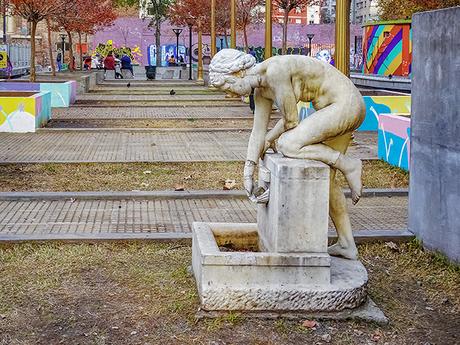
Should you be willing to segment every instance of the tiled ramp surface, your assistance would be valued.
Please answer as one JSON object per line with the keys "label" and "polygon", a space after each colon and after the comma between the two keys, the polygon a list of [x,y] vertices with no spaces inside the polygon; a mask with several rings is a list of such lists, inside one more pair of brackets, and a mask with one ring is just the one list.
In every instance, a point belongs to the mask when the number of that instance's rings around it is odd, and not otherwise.
{"label": "tiled ramp surface", "polygon": [[[43,132],[18,134],[14,133],[0,133],[0,140],[2,147],[0,154],[0,163],[35,163],[58,162],[76,163],[87,162],[182,162],[205,161],[241,161],[245,159],[250,131],[244,131],[161,131],[52,131],[48,130]],[[352,145],[348,151],[351,155],[364,159],[370,159],[377,158],[376,133],[357,133],[356,138],[357,145]]]}
{"label": "tiled ramp surface", "polygon": [[[54,201],[34,200],[0,201],[0,239],[13,236],[26,236],[70,234],[133,233],[189,233],[193,221],[216,222],[256,222],[256,206],[245,198],[237,199],[224,199],[210,198],[203,199],[130,200],[58,200]],[[407,197],[370,197],[364,198],[355,206],[348,205],[352,224],[354,230],[407,230]]]}

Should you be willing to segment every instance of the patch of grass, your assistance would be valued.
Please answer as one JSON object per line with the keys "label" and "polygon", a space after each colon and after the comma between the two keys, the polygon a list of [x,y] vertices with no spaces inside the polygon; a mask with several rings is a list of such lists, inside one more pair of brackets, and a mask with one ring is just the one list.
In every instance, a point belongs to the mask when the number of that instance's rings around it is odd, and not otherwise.
{"label": "patch of grass", "polygon": [[208,344],[212,342],[234,344],[325,344],[321,337],[327,334],[331,335],[333,344],[343,345],[377,343],[393,345],[400,344],[454,344],[458,338],[460,302],[460,270],[452,268],[453,263],[445,263],[412,243],[398,245],[396,250],[381,244],[360,245],[361,258],[369,271],[369,293],[391,320],[390,325],[384,327],[357,321],[339,322],[318,320],[317,330],[304,328],[300,320],[262,320],[245,318],[243,313],[232,312],[215,319],[206,319],[197,322],[194,317],[199,305],[194,279],[186,271],[190,264],[191,248],[186,242],[170,243],[133,243],[79,244],[34,244],[0,245],[0,343],[25,344],[43,343],[128,344],[146,343],[153,344]]}
{"label": "patch of grass", "polygon": [[306,329],[300,320],[263,320],[247,318],[242,313],[232,312],[215,319],[194,320],[199,304],[194,279],[187,272],[192,250],[187,242],[165,243],[131,243],[81,244],[34,244],[0,245],[0,344],[70,343],[93,344],[135,344],[139,343],[158,344],[269,344],[326,344],[321,338],[328,333],[332,338],[331,343],[339,345],[362,344],[386,344],[390,345],[419,344],[454,344],[458,342],[460,302],[460,272],[457,265],[440,260],[437,256],[412,243],[400,244],[395,250],[382,244],[360,245],[360,256],[368,270],[370,295],[390,318],[390,324],[384,327],[362,322],[350,321],[335,322],[318,320],[316,330]]}
{"label": "patch of grass", "polygon": [[[242,189],[243,162],[197,162],[195,163],[95,163],[73,164],[21,164],[0,165],[0,191],[119,191],[142,190],[173,190],[176,185],[183,185],[188,190],[211,189],[222,189],[226,179],[236,180],[236,189]],[[401,169],[391,167],[387,163],[380,161],[364,161],[363,183],[365,188],[393,188],[408,187],[409,174]],[[337,178],[342,187],[347,187],[346,182],[341,174],[337,174]]]}

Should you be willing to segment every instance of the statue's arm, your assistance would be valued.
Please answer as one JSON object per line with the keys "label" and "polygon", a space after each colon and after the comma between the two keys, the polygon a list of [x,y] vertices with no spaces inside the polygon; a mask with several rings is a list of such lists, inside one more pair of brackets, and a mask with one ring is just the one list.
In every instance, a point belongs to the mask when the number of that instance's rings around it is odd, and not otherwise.
{"label": "statue's arm", "polygon": [[265,143],[265,139],[269,122],[272,105],[272,101],[260,95],[260,92],[257,88],[255,91],[255,111],[253,127],[250,137],[248,147],[247,156],[247,160],[257,163],[260,157],[262,156]]}
{"label": "statue's arm", "polygon": [[244,187],[249,197],[253,195],[254,183],[254,178],[255,168],[259,159],[264,154],[265,139],[272,107],[272,101],[263,97],[258,89],[255,90],[255,111],[253,127],[249,140],[248,147],[247,156],[244,168]]}

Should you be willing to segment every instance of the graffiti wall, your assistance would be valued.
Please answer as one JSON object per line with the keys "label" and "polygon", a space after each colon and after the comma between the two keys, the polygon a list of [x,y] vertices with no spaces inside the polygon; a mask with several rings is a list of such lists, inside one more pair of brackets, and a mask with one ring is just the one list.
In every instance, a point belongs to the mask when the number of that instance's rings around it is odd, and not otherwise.
{"label": "graffiti wall", "polygon": [[114,44],[112,40],[108,40],[104,43],[99,43],[92,52],[92,56],[98,55],[104,58],[111,52],[116,56],[122,57],[124,54],[128,55],[134,64],[139,64],[141,60],[142,56],[141,49],[137,46],[132,47],[124,46],[119,46]]}
{"label": "graffiti wall", "polygon": [[394,166],[399,167],[407,171],[409,170],[410,144],[410,118],[407,116],[401,116],[389,114],[381,114],[379,117],[378,140],[378,157],[383,160]]}
{"label": "graffiti wall", "polygon": [[[134,17],[120,17],[115,21],[113,25],[106,27],[96,32],[93,39],[91,48],[93,52],[100,43],[105,45],[108,40],[112,41],[114,47],[131,47],[131,50],[137,49],[141,55],[136,60],[143,65],[148,65],[148,50],[150,46],[155,44],[155,35],[154,28],[149,27],[149,21]],[[335,29],[334,24],[324,24],[312,25],[290,24],[287,37],[287,45],[290,47],[302,47],[296,49],[306,49],[308,42],[307,34],[314,34],[312,44],[314,56],[316,45],[326,47],[325,49],[332,49],[334,42]],[[258,47],[264,45],[264,27],[262,23],[255,25],[251,25],[248,29],[248,42],[250,46]],[[176,45],[176,36],[172,30],[177,27],[166,21],[161,25],[161,45]],[[279,25],[273,25],[273,46],[280,48],[282,41],[282,27]],[[362,29],[360,25],[350,25],[350,38],[353,51],[356,41],[355,37],[362,37]],[[179,45],[189,47],[189,32],[188,28],[184,28],[183,32],[179,35]],[[243,35],[239,30],[237,33],[237,46],[244,46]],[[219,47],[222,43],[226,48],[225,40],[229,41],[228,37],[222,37],[218,36],[217,41]],[[210,35],[203,35],[203,45],[210,45]],[[195,31],[192,34],[192,45],[196,44],[197,40],[197,35]]]}
{"label": "graffiti wall", "polygon": [[51,107],[68,107],[76,101],[77,81],[57,82],[36,83],[26,82],[15,82],[11,81],[9,82],[0,82],[0,91],[27,91],[44,92],[48,91],[51,92]]}
{"label": "graffiti wall", "polygon": [[[366,107],[366,114],[365,119],[362,124],[358,129],[360,131],[377,131],[379,124],[379,114],[409,113],[411,109],[411,96],[363,96]],[[299,118],[301,120],[315,111],[310,103],[302,102],[298,103]]]}
{"label": "graffiti wall", "polygon": [[0,132],[35,132],[36,128],[42,127],[48,122],[51,117],[51,92],[40,92],[36,93],[28,92],[9,92],[2,95],[0,93]]}
{"label": "graffiti wall", "polygon": [[364,48],[363,52],[364,64],[364,73],[367,74],[404,76],[405,77],[409,76],[411,72],[412,49],[411,36],[411,23],[409,19],[405,21],[385,22],[380,22],[369,24],[364,27]]}

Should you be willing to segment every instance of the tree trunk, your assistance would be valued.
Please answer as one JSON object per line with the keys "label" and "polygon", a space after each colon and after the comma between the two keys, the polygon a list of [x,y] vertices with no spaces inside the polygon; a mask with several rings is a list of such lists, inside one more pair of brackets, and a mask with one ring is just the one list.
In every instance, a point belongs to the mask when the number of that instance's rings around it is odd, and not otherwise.
{"label": "tree trunk", "polygon": [[244,25],[243,28],[243,34],[245,46],[245,49],[248,54],[249,51],[248,41],[247,30],[246,25]]}
{"label": "tree trunk", "polygon": [[79,53],[80,57],[80,70],[83,71],[83,57],[82,53],[83,55],[82,48],[82,39],[81,32],[78,33],[79,40],[80,54]]}
{"label": "tree trunk", "polygon": [[72,34],[71,32],[67,32],[69,39],[69,70],[70,72],[74,72],[75,71],[74,60],[73,43],[72,38]]}
{"label": "tree trunk", "polygon": [[283,30],[282,47],[282,55],[284,55],[286,54],[287,46],[287,29],[289,13],[288,9],[285,9],[284,14]]}
{"label": "tree trunk", "polygon": [[49,53],[51,68],[53,77],[54,76],[56,76],[56,68],[53,55],[52,42],[51,37],[51,33],[50,20],[48,19],[46,19],[47,28],[48,36]]}
{"label": "tree trunk", "polygon": [[36,47],[36,43],[35,39],[36,33],[37,22],[32,22],[31,25],[31,52],[30,71],[30,80],[31,82],[35,82],[36,78],[35,61]]}
{"label": "tree trunk", "polygon": [[160,20],[156,20],[155,25],[156,29],[155,34],[156,54],[156,66],[159,67],[161,66],[161,22]]}

